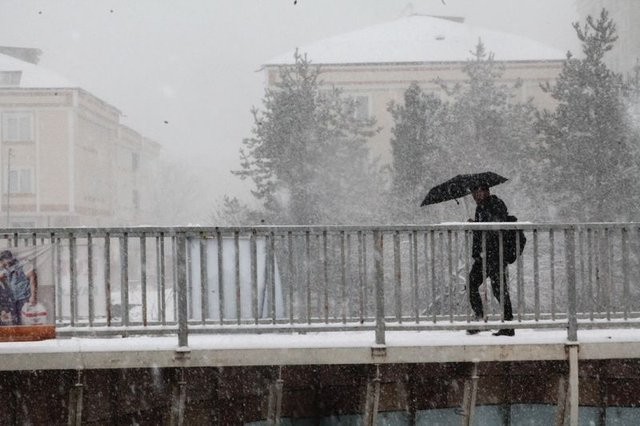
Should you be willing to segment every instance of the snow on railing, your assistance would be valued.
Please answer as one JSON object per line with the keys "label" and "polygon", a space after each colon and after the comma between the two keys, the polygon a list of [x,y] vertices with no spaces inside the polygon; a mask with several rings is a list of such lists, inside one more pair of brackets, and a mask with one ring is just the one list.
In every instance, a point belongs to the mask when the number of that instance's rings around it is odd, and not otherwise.
{"label": "snow on railing", "polygon": [[[349,330],[375,330],[376,343],[383,344],[386,329],[435,329],[456,330],[470,328],[568,328],[568,340],[576,340],[578,327],[640,327],[640,223],[539,224],[512,222],[508,223],[451,223],[438,225],[203,228],[192,227],[69,228],[0,229],[6,247],[31,247],[52,266],[50,278],[39,274],[40,283],[50,280],[54,291],[41,294],[55,314],[58,335],[179,334],[179,346],[187,346],[189,333]],[[480,287],[485,316],[478,322],[470,308],[467,284],[471,266],[473,232],[481,234],[485,255],[489,239],[496,235],[504,258],[508,230],[521,229],[527,241],[523,252],[507,269],[506,285],[499,286],[499,300],[510,296],[514,319],[505,322],[501,303],[492,296],[490,285]],[[487,275],[487,262],[483,262],[483,275]]]}

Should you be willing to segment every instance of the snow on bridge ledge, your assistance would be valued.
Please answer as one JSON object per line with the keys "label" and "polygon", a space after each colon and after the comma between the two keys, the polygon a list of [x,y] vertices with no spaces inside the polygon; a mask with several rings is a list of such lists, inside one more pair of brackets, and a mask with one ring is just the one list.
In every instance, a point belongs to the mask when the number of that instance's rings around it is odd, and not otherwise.
{"label": "snow on bridge ledge", "polygon": [[[373,331],[312,332],[305,334],[207,334],[191,335],[188,347],[178,347],[176,336],[154,337],[75,338],[49,340],[34,342],[12,342],[0,343],[0,370],[98,369],[123,368],[208,367],[274,365],[427,363],[440,362],[482,362],[556,360],[567,360],[566,346],[570,344],[565,330],[545,330],[517,329],[515,337],[493,336],[488,332],[468,337],[461,331],[387,331],[385,346],[376,346]],[[640,330],[635,329],[595,330],[581,330],[578,337],[579,359],[623,359],[640,358]]]}

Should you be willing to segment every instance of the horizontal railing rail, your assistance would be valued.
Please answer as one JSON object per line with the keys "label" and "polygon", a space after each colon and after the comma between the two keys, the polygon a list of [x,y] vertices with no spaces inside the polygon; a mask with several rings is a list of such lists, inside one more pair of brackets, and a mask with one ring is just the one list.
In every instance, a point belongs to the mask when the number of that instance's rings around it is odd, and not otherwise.
{"label": "horizontal railing rail", "polygon": [[[640,223],[595,223],[561,224],[511,222],[507,223],[451,223],[434,225],[358,226],[164,227],[0,229],[0,246],[30,249],[52,272],[38,275],[42,284],[51,281],[50,308],[54,310],[57,332],[60,336],[83,335],[87,336],[178,334],[179,345],[187,346],[190,333],[375,330],[375,342],[383,345],[386,330],[460,330],[468,328],[567,328],[569,340],[576,340],[579,328],[640,327]],[[470,307],[467,284],[471,266],[473,233],[481,237],[483,252],[486,256],[488,238],[497,238],[502,259],[508,230],[523,230],[527,245],[514,263],[507,266],[507,282],[500,287],[500,300],[510,294],[515,319],[504,322],[501,302],[493,298],[489,284],[480,287],[486,314],[478,323]]]}

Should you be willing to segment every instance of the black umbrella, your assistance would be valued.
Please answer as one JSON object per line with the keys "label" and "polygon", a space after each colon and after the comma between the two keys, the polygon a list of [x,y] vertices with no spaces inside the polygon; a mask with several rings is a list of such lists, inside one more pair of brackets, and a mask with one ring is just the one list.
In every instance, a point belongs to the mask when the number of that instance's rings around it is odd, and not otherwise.
{"label": "black umbrella", "polygon": [[456,199],[470,194],[473,189],[481,185],[485,185],[491,187],[503,183],[509,179],[492,172],[484,172],[482,173],[458,175],[447,181],[431,188],[420,206],[422,206],[439,203],[445,201]]}

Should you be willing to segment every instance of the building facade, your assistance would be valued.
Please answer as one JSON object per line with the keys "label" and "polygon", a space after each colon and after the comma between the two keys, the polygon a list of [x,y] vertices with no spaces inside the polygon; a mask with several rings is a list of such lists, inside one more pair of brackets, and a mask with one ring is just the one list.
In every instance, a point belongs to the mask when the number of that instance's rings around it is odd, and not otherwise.
{"label": "building facade", "polygon": [[[565,56],[564,52],[522,37],[467,25],[462,18],[445,18],[421,15],[413,15],[327,39],[297,49],[299,53],[305,55],[312,63],[320,66],[322,84],[340,88],[346,95],[357,99],[360,117],[375,117],[381,131],[371,139],[371,152],[387,163],[391,158],[390,138],[394,120],[387,110],[389,102],[402,103],[404,93],[412,82],[418,82],[424,91],[446,96],[438,80],[450,87],[467,79],[463,69],[471,58],[478,42],[482,42],[485,47],[504,70],[500,83],[518,87],[514,89],[515,100],[522,101],[532,98],[535,105],[541,108],[553,107],[552,99],[540,87],[541,83],[554,81],[561,69]],[[280,68],[293,63],[294,50],[269,61],[264,67],[268,87],[277,82]]]}
{"label": "building facade", "polygon": [[148,204],[141,186],[150,181],[161,146],[120,123],[120,110],[60,77],[33,64],[5,55],[0,55],[0,115],[2,199],[0,205],[3,225],[11,227],[136,224],[147,215]]}

